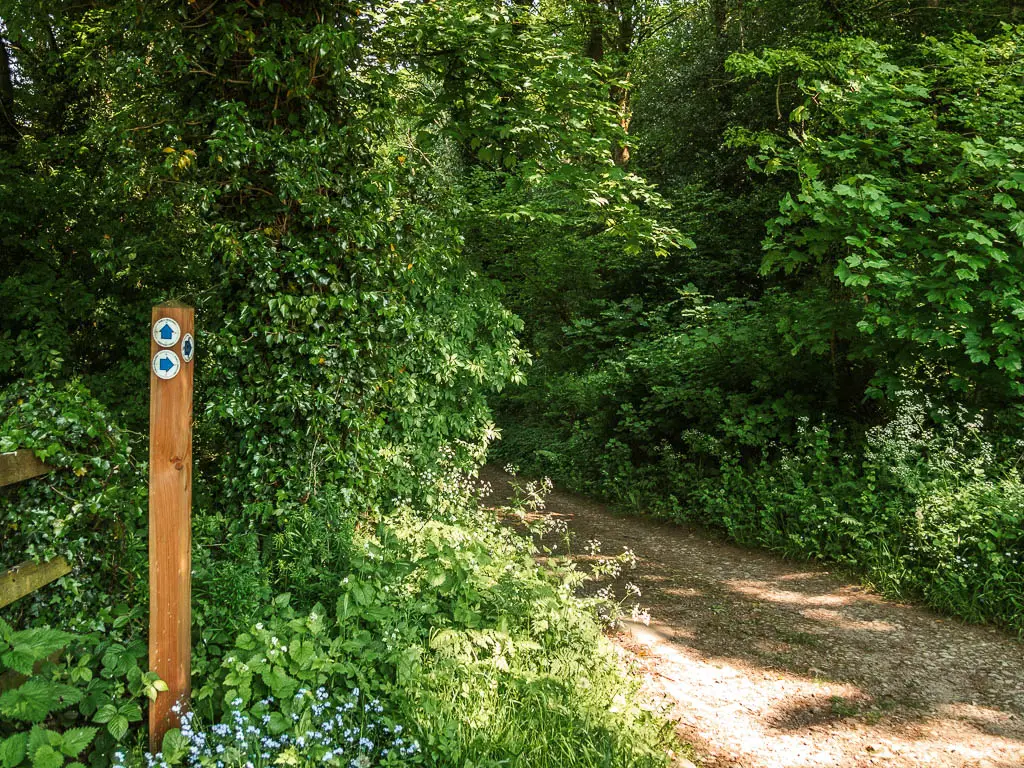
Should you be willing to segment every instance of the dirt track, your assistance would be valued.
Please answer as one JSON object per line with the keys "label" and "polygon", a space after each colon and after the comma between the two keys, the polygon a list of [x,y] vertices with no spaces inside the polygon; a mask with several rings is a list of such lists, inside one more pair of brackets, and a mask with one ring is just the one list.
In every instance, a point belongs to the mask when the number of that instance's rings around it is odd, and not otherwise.
{"label": "dirt track", "polygon": [[[637,568],[621,580],[636,583],[643,592],[640,602],[653,614],[650,626],[632,625],[615,639],[637,659],[651,693],[670,700],[681,737],[695,746],[699,763],[710,768],[859,768],[869,766],[960,768],[1024,768],[1024,643],[996,629],[966,625],[920,608],[887,601],[824,569],[733,546],[700,529],[615,514],[601,504],[557,490],[548,499],[546,513],[566,518],[581,542],[598,538],[606,555],[630,547],[639,558]],[[482,478],[493,485],[495,502],[508,495],[508,475],[488,467]]]}

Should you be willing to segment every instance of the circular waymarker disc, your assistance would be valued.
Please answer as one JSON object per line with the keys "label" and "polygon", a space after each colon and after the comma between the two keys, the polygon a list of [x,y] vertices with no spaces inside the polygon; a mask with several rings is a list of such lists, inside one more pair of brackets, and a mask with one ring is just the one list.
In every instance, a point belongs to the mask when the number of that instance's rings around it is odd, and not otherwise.
{"label": "circular waymarker disc", "polygon": [[188,363],[192,361],[195,350],[195,342],[192,334],[186,333],[182,339],[181,348],[181,357],[184,363]]}
{"label": "circular waymarker disc", "polygon": [[181,368],[181,363],[177,354],[169,350],[160,350],[154,356],[152,362],[152,369],[154,373],[158,378],[166,380],[174,378],[179,372]]}
{"label": "circular waymarker disc", "polygon": [[162,347],[172,347],[177,343],[181,335],[180,326],[176,321],[167,317],[158,319],[154,324],[152,332],[153,338],[158,345]]}

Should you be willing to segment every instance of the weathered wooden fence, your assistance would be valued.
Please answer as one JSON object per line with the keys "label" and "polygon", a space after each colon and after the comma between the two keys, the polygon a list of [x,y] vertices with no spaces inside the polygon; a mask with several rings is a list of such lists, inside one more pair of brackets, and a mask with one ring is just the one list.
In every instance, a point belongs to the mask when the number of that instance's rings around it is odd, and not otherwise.
{"label": "weathered wooden fence", "polygon": [[[27,562],[0,573],[0,609],[23,597],[42,588],[71,571],[70,565],[62,556],[46,562],[40,563]],[[6,486],[40,477],[50,472],[52,468],[37,459],[31,451],[20,450],[12,453],[0,454],[0,487]]]}
{"label": "weathered wooden fence", "polygon": [[[42,588],[61,577],[71,572],[71,566],[62,556],[52,560],[40,563],[28,562],[0,572],[0,609]],[[15,451],[17,452],[0,454],[0,488],[40,477],[50,472],[52,468],[37,459],[31,451]],[[0,673],[0,693],[20,684],[25,678],[13,670]]]}

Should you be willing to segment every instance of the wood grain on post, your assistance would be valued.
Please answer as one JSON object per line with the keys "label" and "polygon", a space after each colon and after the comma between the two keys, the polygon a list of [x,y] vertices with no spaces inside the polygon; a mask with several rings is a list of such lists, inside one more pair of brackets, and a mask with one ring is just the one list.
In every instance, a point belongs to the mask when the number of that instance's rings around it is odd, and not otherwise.
{"label": "wood grain on post", "polygon": [[[191,564],[192,420],[193,363],[182,360],[181,342],[194,334],[194,309],[178,303],[168,303],[153,308],[150,336],[150,446],[149,515],[150,603],[149,639],[149,667],[168,685],[168,691],[160,693],[149,708],[150,748],[153,753],[159,751],[165,731],[179,726],[181,712],[172,709],[177,702],[184,711],[190,694],[191,620]],[[152,330],[162,318],[170,318],[181,328],[179,337],[171,347],[158,345]],[[157,353],[168,349],[176,355],[180,368],[172,378],[160,378],[155,374],[153,362]]]}

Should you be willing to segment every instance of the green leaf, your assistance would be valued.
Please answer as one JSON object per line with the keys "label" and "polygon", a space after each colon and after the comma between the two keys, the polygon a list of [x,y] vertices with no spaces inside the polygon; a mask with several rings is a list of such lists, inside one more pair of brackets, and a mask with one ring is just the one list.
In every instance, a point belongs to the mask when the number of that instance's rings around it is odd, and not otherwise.
{"label": "green leaf", "polygon": [[997,192],[993,197],[993,202],[1007,210],[1012,210],[1017,208],[1016,202],[1012,196],[1003,192]]}
{"label": "green leaf", "polygon": [[68,757],[77,757],[92,741],[99,729],[89,727],[70,728],[62,733],[61,751]]}
{"label": "green leaf", "polygon": [[119,714],[112,718],[107,725],[108,731],[115,740],[120,741],[128,731],[129,727],[129,722],[127,717]]}
{"label": "green leaf", "polygon": [[270,690],[273,696],[279,699],[286,700],[290,698],[298,687],[298,682],[289,676],[282,667],[275,665],[272,669],[262,673],[261,677]]}
{"label": "green leaf", "polygon": [[11,669],[23,675],[28,676],[33,674],[34,666],[36,659],[32,654],[25,652],[18,647],[0,655],[0,672],[5,668]]}
{"label": "green leaf", "polygon": [[31,757],[31,761],[33,768],[60,768],[65,761],[63,755],[52,747],[48,745],[44,745],[34,752]]}
{"label": "green leaf", "polygon": [[27,676],[32,674],[35,663],[44,659],[65,647],[75,636],[69,633],[47,628],[24,630],[10,634],[8,643],[13,647],[0,656],[0,664],[15,670]]}
{"label": "green leaf", "polygon": [[39,722],[53,712],[60,711],[79,701],[82,695],[80,690],[71,686],[56,683],[38,678],[32,678],[18,687],[0,696],[0,714],[13,719],[29,722]]}
{"label": "green leaf", "polygon": [[281,734],[291,727],[291,723],[287,717],[281,712],[275,711],[270,714],[269,728],[271,733],[275,735]]}
{"label": "green leaf", "polygon": [[28,751],[30,755],[43,746],[59,747],[61,740],[60,734],[54,731],[53,731],[37,725],[33,726],[29,735],[28,746]]}
{"label": "green leaf", "polygon": [[168,731],[164,736],[161,750],[165,760],[169,764],[174,765],[179,763],[188,753],[190,748],[190,744],[187,738],[182,735],[181,730],[176,728]]}
{"label": "green leaf", "polygon": [[118,713],[115,705],[108,703],[100,707],[93,718],[93,721],[101,724],[110,722]]}
{"label": "green leaf", "polygon": [[140,705],[137,702],[131,701],[122,704],[118,709],[118,714],[133,722],[142,721],[142,710]]}
{"label": "green leaf", "polygon": [[0,768],[15,768],[23,761],[26,756],[28,734],[24,733],[18,733],[0,741]]}
{"label": "green leaf", "polygon": [[48,628],[22,630],[14,633],[11,638],[11,645],[33,655],[38,659],[42,659],[63,648],[76,637],[71,633]]}

